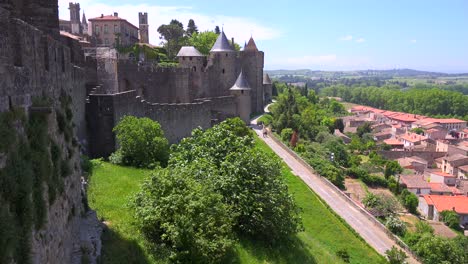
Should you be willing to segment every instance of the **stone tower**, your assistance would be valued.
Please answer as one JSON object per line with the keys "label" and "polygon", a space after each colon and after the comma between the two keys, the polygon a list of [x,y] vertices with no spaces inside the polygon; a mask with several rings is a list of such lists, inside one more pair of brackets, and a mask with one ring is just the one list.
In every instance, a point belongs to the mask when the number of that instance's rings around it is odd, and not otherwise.
{"label": "stone tower", "polygon": [[247,124],[250,124],[251,105],[251,89],[249,84],[243,73],[242,69],[234,85],[229,89],[232,95],[236,96],[235,97],[237,111],[237,115]]}
{"label": "stone tower", "polygon": [[229,90],[235,82],[237,77],[238,69],[237,70],[238,58],[237,53],[231,45],[228,40],[223,30],[219,35],[215,43],[210,51],[208,67],[210,76],[210,86],[211,90],[210,93],[211,96],[222,96],[230,94]]}
{"label": "stone tower", "polygon": [[149,42],[149,33],[148,16],[146,12],[144,13],[139,12],[139,29],[140,39],[140,43],[144,43],[148,44]]}
{"label": "stone tower", "polygon": [[263,86],[263,78],[264,56],[263,52],[259,51],[252,37],[251,37],[249,41],[242,52],[241,51],[242,68],[246,78],[252,90],[251,92],[252,102],[252,112],[257,113],[262,113],[265,102],[265,96]]}
{"label": "stone tower", "polygon": [[78,3],[74,3],[70,2],[69,5],[70,15],[71,33],[73,34],[80,35],[82,34],[82,30],[80,20],[80,4]]}
{"label": "stone tower", "polygon": [[265,73],[263,77],[263,87],[265,95],[265,104],[266,104],[272,100],[272,82],[268,74]]}
{"label": "stone tower", "polygon": [[84,12],[83,12],[81,25],[82,27],[82,33],[86,35],[86,34],[89,35],[88,30],[88,25],[86,17]]}

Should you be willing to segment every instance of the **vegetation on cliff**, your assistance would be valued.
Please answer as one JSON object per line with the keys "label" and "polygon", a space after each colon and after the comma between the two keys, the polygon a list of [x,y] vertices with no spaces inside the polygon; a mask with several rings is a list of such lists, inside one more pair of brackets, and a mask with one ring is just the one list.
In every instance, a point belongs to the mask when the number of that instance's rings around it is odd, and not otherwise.
{"label": "vegetation on cliff", "polygon": [[[64,192],[64,179],[71,174],[70,158],[74,155],[74,150],[72,145],[71,114],[70,106],[71,98],[64,95],[61,104],[55,108],[56,121],[49,118],[50,111],[31,111],[27,116],[23,109],[14,109],[0,114],[0,134],[2,138],[0,146],[0,158],[4,163],[4,167],[0,169],[0,202],[2,206],[0,210],[0,263],[9,263],[13,261],[17,263],[31,263],[31,241],[32,229],[39,230],[44,226],[47,218],[47,208],[54,203],[57,197]],[[54,109],[50,100],[46,98],[33,98],[33,107],[38,107]],[[58,128],[59,135],[51,133],[54,127]],[[77,208],[73,208],[70,213],[75,215]],[[63,115],[63,121],[58,117]]]}

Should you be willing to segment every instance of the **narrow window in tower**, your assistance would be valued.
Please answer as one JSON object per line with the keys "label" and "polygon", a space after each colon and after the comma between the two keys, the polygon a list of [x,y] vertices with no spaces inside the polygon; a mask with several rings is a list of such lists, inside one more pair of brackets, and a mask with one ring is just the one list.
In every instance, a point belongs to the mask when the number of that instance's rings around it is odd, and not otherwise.
{"label": "narrow window in tower", "polygon": [[189,60],[192,61],[192,57],[189,57]]}
{"label": "narrow window in tower", "polygon": [[224,74],[225,73],[225,69],[222,69],[222,73]]}
{"label": "narrow window in tower", "polygon": [[61,58],[61,62],[62,72],[65,72],[65,53],[63,47],[60,48]]}
{"label": "narrow window in tower", "polygon": [[196,70],[196,66],[195,67],[194,65],[193,70],[195,73],[197,69]]}
{"label": "narrow window in tower", "polygon": [[228,57],[228,53],[226,53],[225,56]]}
{"label": "narrow window in tower", "polygon": [[45,70],[48,71],[49,71],[49,53],[47,41],[46,39],[44,42],[43,40],[44,50],[44,60]]}

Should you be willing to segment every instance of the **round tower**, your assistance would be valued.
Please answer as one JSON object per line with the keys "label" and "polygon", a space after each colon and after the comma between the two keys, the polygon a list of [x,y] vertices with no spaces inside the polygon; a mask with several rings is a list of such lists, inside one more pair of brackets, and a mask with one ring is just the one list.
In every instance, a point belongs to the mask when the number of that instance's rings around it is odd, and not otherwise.
{"label": "round tower", "polygon": [[237,66],[238,58],[237,53],[228,40],[223,30],[218,37],[215,43],[210,51],[208,67],[209,67],[211,96],[220,96],[229,95],[229,88],[235,83],[238,71]]}
{"label": "round tower", "polygon": [[259,51],[252,36],[244,49],[241,53],[241,63],[243,71],[247,80],[250,85],[251,89],[252,106],[252,111],[256,113],[262,113],[266,101],[265,100],[263,81],[264,54],[265,53]]}
{"label": "round tower", "polygon": [[242,69],[234,85],[229,89],[231,94],[235,96],[237,112],[237,114],[246,124],[250,124],[251,104],[251,89],[249,84],[243,73]]}

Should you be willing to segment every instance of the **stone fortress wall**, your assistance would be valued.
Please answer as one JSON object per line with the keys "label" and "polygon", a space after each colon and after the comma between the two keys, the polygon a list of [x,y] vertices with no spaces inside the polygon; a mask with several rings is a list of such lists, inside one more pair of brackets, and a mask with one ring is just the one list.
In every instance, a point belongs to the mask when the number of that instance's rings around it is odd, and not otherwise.
{"label": "stone fortress wall", "polygon": [[[82,242],[80,226],[83,219],[80,214],[83,210],[78,147],[65,142],[59,131],[55,119],[55,109],[60,108],[60,99],[69,95],[72,99],[72,107],[75,134],[82,139],[86,138],[85,112],[86,86],[87,80],[84,57],[78,43],[65,38],[60,37],[58,29],[58,8],[56,0],[45,0],[35,1],[29,0],[19,1],[5,0],[0,2],[0,86],[0,113],[16,109],[23,109],[28,116],[35,98],[50,98],[51,104],[48,121],[48,134],[56,142],[63,153],[67,153],[71,168],[71,174],[63,180],[63,192],[50,204],[46,202],[46,221],[43,227],[37,231],[33,226],[31,244],[31,259],[33,263],[80,263]],[[7,153],[0,153],[0,159],[8,161],[10,158]],[[45,201],[48,201],[46,185],[42,194]],[[99,254],[100,249],[92,248],[93,254]],[[24,131],[20,129],[17,133],[20,137],[24,135]],[[0,170],[5,166],[5,162],[0,162]]]}

